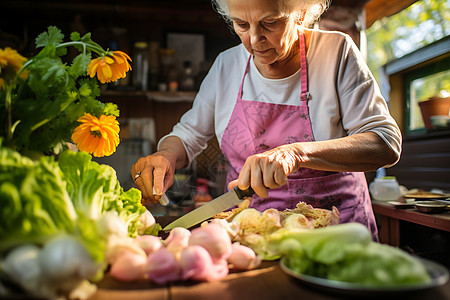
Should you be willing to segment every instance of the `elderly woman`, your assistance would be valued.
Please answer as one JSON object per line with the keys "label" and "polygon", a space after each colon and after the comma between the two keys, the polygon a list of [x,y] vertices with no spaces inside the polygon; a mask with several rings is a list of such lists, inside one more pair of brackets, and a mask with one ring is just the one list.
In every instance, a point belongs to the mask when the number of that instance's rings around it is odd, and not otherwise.
{"label": "elderly woman", "polygon": [[260,210],[293,208],[300,200],[319,208],[337,207],[341,215],[341,222],[359,222],[366,225],[377,240],[377,231],[364,172],[395,164],[401,154],[401,134],[397,125],[390,115],[385,101],[360,52],[349,36],[342,33],[309,29],[326,8],[328,0],[213,0],[216,9],[232,26],[242,43],[222,53],[218,56],[202,84],[192,107],[181,119],[170,134],[160,140],[157,153],[140,159],[132,166],[131,173],[145,200],[155,202],[172,183],[175,169],[186,167],[206,146],[209,139],[216,135],[224,155],[229,163],[228,180],[230,189],[236,185],[243,189],[252,187],[255,192],[250,206]]}

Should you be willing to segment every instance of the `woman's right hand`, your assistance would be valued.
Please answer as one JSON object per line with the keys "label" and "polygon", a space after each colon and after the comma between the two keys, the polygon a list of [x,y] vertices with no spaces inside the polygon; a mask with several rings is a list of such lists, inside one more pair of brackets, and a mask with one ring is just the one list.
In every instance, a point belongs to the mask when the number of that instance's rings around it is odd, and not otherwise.
{"label": "woman's right hand", "polygon": [[[175,171],[176,157],[174,154],[168,151],[160,151],[145,157],[140,158],[131,168],[131,175],[142,194],[142,203],[157,203],[163,194],[173,183],[174,175]],[[135,175],[140,171],[140,177]],[[152,193],[154,189],[155,193]]]}

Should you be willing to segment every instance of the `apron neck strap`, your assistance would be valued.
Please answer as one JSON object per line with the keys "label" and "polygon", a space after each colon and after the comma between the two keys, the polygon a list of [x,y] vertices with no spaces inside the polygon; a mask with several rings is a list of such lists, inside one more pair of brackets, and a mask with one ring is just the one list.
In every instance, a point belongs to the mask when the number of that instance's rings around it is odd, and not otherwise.
{"label": "apron neck strap", "polygon": [[[310,94],[308,90],[308,76],[307,67],[306,54],[305,37],[304,33],[299,33],[300,48],[301,72],[301,89],[300,100],[303,101],[308,101],[310,98]],[[245,77],[246,72],[247,73],[252,55],[249,55],[243,78],[242,78],[238,94],[239,99],[241,99],[242,90]]]}
{"label": "apron neck strap", "polygon": [[247,63],[244,73],[244,74],[242,78],[238,94],[238,99],[241,99],[242,94],[242,90],[244,82],[245,76],[248,70],[250,63],[250,61],[252,56],[250,53]]}
{"label": "apron neck strap", "polygon": [[304,33],[299,33],[300,47],[301,72],[301,92],[300,99],[301,101],[305,101],[309,100],[310,96],[308,89],[308,74],[307,67],[306,54],[305,37]]}

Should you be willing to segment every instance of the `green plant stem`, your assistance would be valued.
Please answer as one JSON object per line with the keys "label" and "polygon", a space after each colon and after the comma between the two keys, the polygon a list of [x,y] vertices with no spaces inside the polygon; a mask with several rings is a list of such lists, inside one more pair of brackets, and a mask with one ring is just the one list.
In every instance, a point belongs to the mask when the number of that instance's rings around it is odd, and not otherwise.
{"label": "green plant stem", "polygon": [[12,125],[11,106],[12,98],[12,94],[11,96],[12,91],[12,87],[10,84],[6,84],[5,87],[6,94],[5,98],[5,102],[6,122],[6,140],[9,145],[12,140],[12,129],[11,131]]}
{"label": "green plant stem", "polygon": [[[92,45],[84,42],[76,41],[71,41],[73,42],[68,42],[62,43],[56,46],[56,49],[64,47],[77,46],[83,46],[83,51],[85,54],[86,50],[88,50],[92,51],[98,54],[98,55],[102,55],[107,52],[102,48],[99,46]],[[16,80],[26,68],[34,62],[34,61],[35,60],[31,59],[25,63],[17,73],[16,76]]]}
{"label": "green plant stem", "polygon": [[102,48],[100,46],[96,46],[83,42],[77,41],[73,41],[71,42],[67,42],[57,45],[56,48],[66,47],[73,46],[83,46],[83,47],[100,55],[104,54],[106,51]]}

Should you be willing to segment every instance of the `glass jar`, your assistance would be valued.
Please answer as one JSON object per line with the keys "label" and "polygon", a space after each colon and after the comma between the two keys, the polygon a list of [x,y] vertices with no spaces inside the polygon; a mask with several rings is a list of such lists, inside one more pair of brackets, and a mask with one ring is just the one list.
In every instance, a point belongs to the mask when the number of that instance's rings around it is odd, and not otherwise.
{"label": "glass jar", "polygon": [[133,75],[133,87],[137,90],[147,91],[148,86],[149,58],[149,51],[147,42],[141,42],[134,43],[133,67],[132,73]]}
{"label": "glass jar", "polygon": [[371,194],[373,198],[378,201],[393,201],[397,200],[401,195],[401,189],[399,184],[394,176],[384,176],[386,177],[377,178],[372,182],[370,183],[369,188]]}

